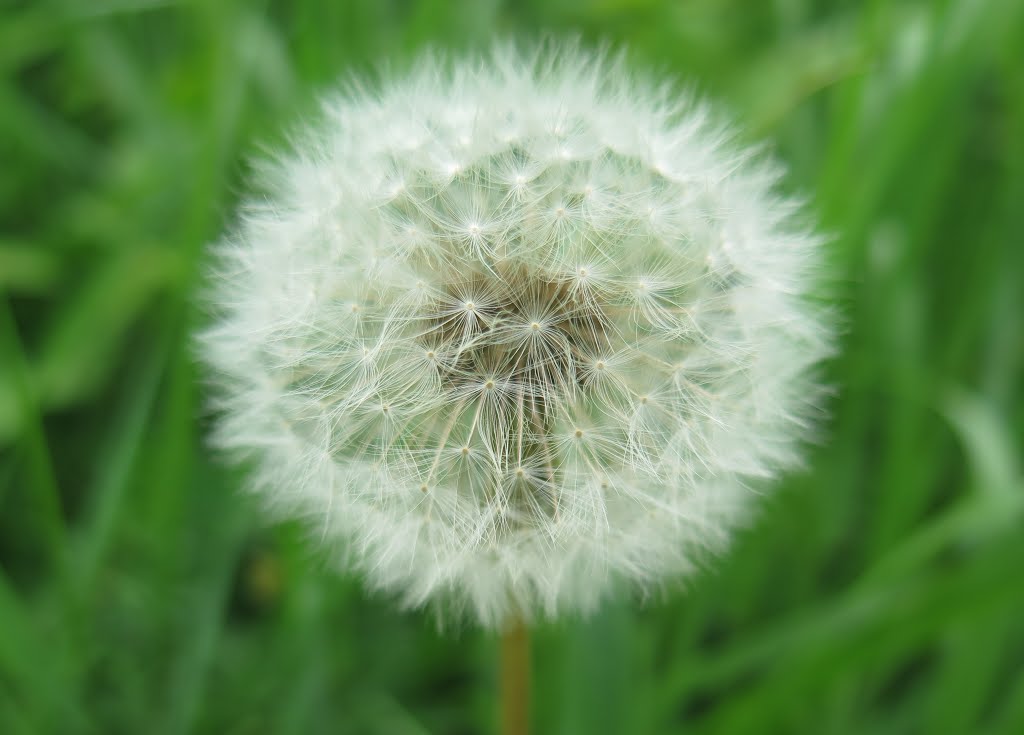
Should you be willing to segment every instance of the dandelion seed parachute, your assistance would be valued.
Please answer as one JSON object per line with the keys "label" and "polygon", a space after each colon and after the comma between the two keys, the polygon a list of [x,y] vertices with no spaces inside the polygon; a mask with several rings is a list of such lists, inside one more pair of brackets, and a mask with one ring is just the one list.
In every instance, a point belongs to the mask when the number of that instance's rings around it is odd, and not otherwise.
{"label": "dandelion seed parachute", "polygon": [[445,601],[450,614],[466,613],[484,626],[593,609],[618,579],[647,587],[687,575],[710,552],[720,551],[754,504],[753,484],[795,464],[820,392],[812,371],[830,345],[826,319],[809,298],[821,243],[801,222],[799,205],[775,192],[778,167],[733,143],[704,107],[673,89],[628,72],[624,62],[569,47],[528,51],[503,47],[465,62],[428,58],[376,90],[352,89],[326,102],[323,119],[299,137],[292,152],[260,170],[264,195],[247,203],[235,232],[222,241],[210,301],[217,316],[200,337],[201,352],[218,385],[216,443],[251,460],[253,489],[276,513],[301,517],[374,587],[397,593],[408,606]]}

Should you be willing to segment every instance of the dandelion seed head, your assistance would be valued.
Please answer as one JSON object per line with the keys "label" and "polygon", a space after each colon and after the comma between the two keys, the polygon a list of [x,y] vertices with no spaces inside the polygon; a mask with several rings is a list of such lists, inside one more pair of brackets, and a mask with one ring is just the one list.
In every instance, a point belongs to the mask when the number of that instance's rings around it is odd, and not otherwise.
{"label": "dandelion seed head", "polygon": [[371,586],[395,593],[410,607],[437,602],[486,626],[592,610],[618,581],[648,587],[689,575],[710,552],[719,552],[756,503],[751,487],[797,464],[821,394],[813,369],[830,348],[828,321],[810,298],[821,241],[802,224],[799,205],[776,192],[777,166],[737,146],[704,106],[613,59],[570,46],[523,51],[504,46],[473,60],[426,59],[376,91],[349,90],[326,102],[323,119],[300,138],[293,151],[260,170],[265,194],[244,207],[236,230],[222,241],[211,301],[217,316],[200,338],[202,355],[218,382],[216,443],[251,459],[253,489],[276,513],[303,517]]}

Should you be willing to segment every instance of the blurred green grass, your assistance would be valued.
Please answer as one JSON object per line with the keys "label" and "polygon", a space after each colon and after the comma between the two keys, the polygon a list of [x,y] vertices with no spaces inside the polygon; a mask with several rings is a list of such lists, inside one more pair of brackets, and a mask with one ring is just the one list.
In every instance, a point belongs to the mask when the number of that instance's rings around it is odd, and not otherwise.
{"label": "blurred green grass", "polygon": [[218,236],[245,187],[246,158],[274,145],[338,76],[388,59],[400,64],[423,46],[470,48],[492,36],[556,31],[627,44],[637,62],[685,76],[736,116],[754,140],[769,138],[792,171],[786,185],[809,196],[828,233],[844,329],[842,354],[828,369],[838,389],[828,440],[810,452],[809,467],[766,499],[764,516],[708,574],[658,600],[620,600],[589,621],[543,627],[536,633],[535,731],[557,733],[1024,733],[1024,392],[1024,5],[1018,0],[887,2],[600,0],[311,2],[38,1],[0,4],[0,499],[0,733],[491,733],[496,642],[473,630],[438,637],[426,616],[396,613],[387,600],[366,598],[357,580],[337,578],[294,526],[269,527],[240,492],[240,475],[218,463],[203,446],[202,392],[188,347],[205,244]]}

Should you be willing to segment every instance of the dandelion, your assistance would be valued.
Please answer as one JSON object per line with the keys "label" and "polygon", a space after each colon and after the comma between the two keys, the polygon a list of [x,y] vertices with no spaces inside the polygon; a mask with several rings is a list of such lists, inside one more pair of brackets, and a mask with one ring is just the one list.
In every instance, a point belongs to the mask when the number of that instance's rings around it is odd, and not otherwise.
{"label": "dandelion", "polygon": [[243,209],[237,229],[222,241],[211,299],[217,317],[201,337],[201,350],[219,385],[216,443],[251,460],[253,489],[275,513],[307,519],[311,529],[372,587],[395,593],[409,607],[441,602],[449,615],[465,614],[487,627],[591,610],[621,581],[646,590],[682,578],[725,547],[731,533],[756,505],[754,487],[796,464],[821,392],[812,371],[828,350],[830,329],[810,297],[820,242],[802,222],[799,204],[775,191],[780,170],[762,155],[739,147],[703,105],[628,69],[623,61],[569,47],[525,52],[501,47],[471,61],[423,58],[411,72],[371,90],[358,85],[327,101],[320,121],[298,137],[293,151],[261,169],[258,182],[266,191]]}

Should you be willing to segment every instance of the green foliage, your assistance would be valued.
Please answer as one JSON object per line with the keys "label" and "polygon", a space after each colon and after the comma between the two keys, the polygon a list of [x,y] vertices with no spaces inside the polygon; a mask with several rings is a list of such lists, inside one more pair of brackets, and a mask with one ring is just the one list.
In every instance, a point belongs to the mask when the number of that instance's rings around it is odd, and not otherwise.
{"label": "green foliage", "polygon": [[592,620],[542,628],[535,635],[535,730],[564,733],[1024,733],[1024,467],[1024,5],[1017,0],[867,3],[612,0],[283,2],[116,0],[34,0],[0,8],[0,473],[0,733],[483,733],[493,731],[496,641],[471,630],[439,637],[426,616],[396,613],[388,600],[366,598],[357,580],[338,578],[297,527],[269,527],[239,490],[240,474],[222,467],[203,445],[202,386],[189,354],[206,244],[218,236],[246,185],[246,158],[277,144],[335,78],[386,60],[399,67],[424,45],[467,48],[498,34],[580,33],[590,41],[626,42],[637,60],[686,76],[739,117],[753,139],[770,138],[792,170],[787,185],[807,193],[830,234],[836,305],[845,325],[841,355],[828,367],[837,390],[828,439],[812,451],[807,472],[789,478],[730,554],[690,585],[652,601],[619,600]]}

